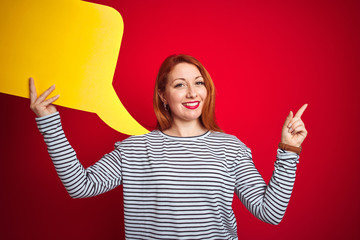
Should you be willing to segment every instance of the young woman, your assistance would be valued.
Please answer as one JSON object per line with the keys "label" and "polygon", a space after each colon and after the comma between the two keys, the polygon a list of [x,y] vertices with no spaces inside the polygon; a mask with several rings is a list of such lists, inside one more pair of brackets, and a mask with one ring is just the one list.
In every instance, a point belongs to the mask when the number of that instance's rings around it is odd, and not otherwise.
{"label": "young woman", "polygon": [[302,143],[307,135],[301,116],[307,105],[302,106],[294,117],[291,111],[284,123],[273,175],[267,186],[253,163],[250,149],[234,136],[223,133],[216,123],[214,116],[215,90],[211,77],[201,63],[191,56],[183,55],[174,55],[167,58],[161,66],[157,77],[154,95],[154,108],[158,123],[158,129],[144,135],[132,136],[115,144],[115,150],[107,154],[91,167],[84,169],[66,138],[62,129],[59,113],[52,104],[59,96],[46,99],[55,87],[50,88],[38,97],[34,85],[34,80],[30,78],[30,90],[31,108],[37,115],[36,120],[40,131],[43,135],[55,167],[60,178],[71,197],[76,198],[91,197],[108,191],[122,184],[123,188],[125,221],[125,234],[127,239],[237,239],[237,230],[236,221],[232,208],[232,202],[234,191],[251,213],[261,220],[275,225],[281,221],[289,201],[295,178],[295,174]]}

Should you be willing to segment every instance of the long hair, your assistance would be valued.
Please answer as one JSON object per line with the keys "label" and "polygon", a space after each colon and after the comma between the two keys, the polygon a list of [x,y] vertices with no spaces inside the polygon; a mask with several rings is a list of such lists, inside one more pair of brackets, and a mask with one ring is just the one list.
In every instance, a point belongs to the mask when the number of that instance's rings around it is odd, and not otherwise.
{"label": "long hair", "polygon": [[165,109],[164,105],[160,98],[159,91],[163,93],[166,87],[168,79],[168,75],[173,69],[176,65],[183,62],[195,65],[199,70],[203,78],[205,83],[205,87],[207,91],[207,96],[205,100],[200,119],[201,124],[208,130],[217,131],[222,131],[216,122],[215,115],[215,87],[211,78],[209,74],[202,64],[198,60],[191,56],[182,54],[177,55],[172,55],[166,58],[160,67],[157,77],[155,85],[153,101],[153,105],[155,113],[157,120],[157,128],[162,131],[167,129],[171,127],[172,121],[171,111]]}

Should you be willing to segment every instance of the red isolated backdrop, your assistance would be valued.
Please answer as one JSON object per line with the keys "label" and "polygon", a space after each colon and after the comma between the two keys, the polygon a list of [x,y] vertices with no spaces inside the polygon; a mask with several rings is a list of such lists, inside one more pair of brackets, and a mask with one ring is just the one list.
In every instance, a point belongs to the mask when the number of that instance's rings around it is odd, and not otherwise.
{"label": "red isolated backdrop", "polygon": [[[121,13],[125,25],[124,34],[113,84],[120,99],[136,120],[149,129],[155,127],[155,118],[152,107],[152,92],[157,71],[164,58],[171,54],[182,53],[192,55],[199,59],[211,74],[217,89],[216,111],[218,122],[225,132],[235,135],[252,149],[254,162],[266,181],[270,180],[281,128],[284,120],[290,110],[296,111],[304,102],[310,104],[302,117],[310,134],[304,143],[292,198],[282,223],[277,226],[266,225],[251,215],[235,196],[233,206],[237,218],[239,239],[360,239],[358,215],[360,198],[358,173],[360,165],[357,149],[359,132],[358,121],[359,117],[360,41],[360,5],[358,1],[342,0],[328,1],[314,0],[292,1],[279,0],[271,1],[167,1],[163,0],[143,1],[94,0],[94,2],[113,7]],[[124,239],[122,187],[94,198],[73,200],[67,194],[56,174],[34,120],[34,115],[29,108],[29,100],[0,93],[0,107],[2,114],[0,121],[2,165],[0,169],[0,181],[1,185],[0,204],[1,216],[0,239]],[[65,132],[85,167],[93,164],[104,154],[112,150],[114,143],[127,137],[108,127],[95,114],[59,107]]]}

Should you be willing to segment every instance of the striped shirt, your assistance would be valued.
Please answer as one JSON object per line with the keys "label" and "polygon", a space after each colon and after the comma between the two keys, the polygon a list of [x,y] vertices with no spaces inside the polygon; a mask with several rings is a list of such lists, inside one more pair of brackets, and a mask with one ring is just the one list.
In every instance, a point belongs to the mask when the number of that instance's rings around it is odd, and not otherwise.
{"label": "striped shirt", "polygon": [[278,224],[283,217],[291,195],[295,178],[296,166],[299,158],[297,154],[278,149],[274,172],[268,186],[254,166],[250,149],[234,136],[225,133],[209,131],[202,135],[193,137],[179,137],[169,136],[157,130],[143,135],[133,136],[115,144],[115,149],[101,158],[97,163],[85,169],[78,160],[75,152],[67,140],[62,129],[59,113],[50,115],[36,119],[40,131],[43,135],[56,170],[66,189],[72,198],[80,198],[91,197],[108,191],[122,184],[123,186],[125,230],[126,239],[237,239],[237,230],[236,221],[232,208],[232,203],[234,191],[250,212],[262,221],[272,224]]}

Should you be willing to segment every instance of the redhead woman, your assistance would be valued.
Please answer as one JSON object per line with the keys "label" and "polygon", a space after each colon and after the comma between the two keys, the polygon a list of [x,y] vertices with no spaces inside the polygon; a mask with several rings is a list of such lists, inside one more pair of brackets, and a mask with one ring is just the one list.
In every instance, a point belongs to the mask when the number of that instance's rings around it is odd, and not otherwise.
{"label": "redhead woman", "polygon": [[154,109],[158,122],[157,129],[144,135],[132,136],[115,144],[115,149],[101,158],[97,163],[85,169],[77,158],[75,152],[67,140],[63,131],[59,114],[52,103],[59,97],[46,98],[55,88],[50,88],[38,97],[34,84],[34,80],[30,78],[30,90],[31,108],[37,116],[36,121],[47,145],[49,153],[59,176],[71,198],[81,198],[90,197],[104,193],[123,184],[125,231],[126,239],[237,239],[237,227],[232,205],[234,191],[250,212],[262,221],[272,224],[279,224],[285,212],[292,192],[301,145],[307,134],[301,116],[308,105],[302,106],[294,117],[292,112],[288,115],[283,126],[273,174],[267,185],[253,164],[251,150],[236,137],[222,132],[216,123],[214,115],[215,89],[210,75],[199,61],[188,55],[174,55],[169,57],[162,63],[157,78],[154,93]]}

